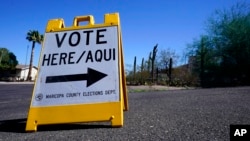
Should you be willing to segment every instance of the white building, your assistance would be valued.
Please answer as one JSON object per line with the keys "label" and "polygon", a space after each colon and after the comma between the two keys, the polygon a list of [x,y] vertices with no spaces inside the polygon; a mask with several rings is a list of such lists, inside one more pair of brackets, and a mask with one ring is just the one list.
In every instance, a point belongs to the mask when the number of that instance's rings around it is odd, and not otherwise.
{"label": "white building", "polygon": [[[29,65],[17,65],[16,68],[16,76],[15,76],[17,81],[22,81],[27,79],[29,69]],[[31,80],[34,81],[37,74],[38,68],[34,66],[32,67]]]}

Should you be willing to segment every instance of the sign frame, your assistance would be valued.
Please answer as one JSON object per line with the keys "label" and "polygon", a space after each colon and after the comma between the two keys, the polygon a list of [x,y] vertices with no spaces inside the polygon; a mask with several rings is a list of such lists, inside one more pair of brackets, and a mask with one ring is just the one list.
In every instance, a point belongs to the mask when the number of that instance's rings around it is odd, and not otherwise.
{"label": "sign frame", "polygon": [[[92,29],[110,27],[117,26],[118,52],[118,66],[119,96],[119,101],[104,102],[96,103],[81,103],[61,105],[57,105],[33,106],[32,103],[35,98],[36,100],[36,95],[35,91],[39,84],[37,77],[35,83],[33,90],[31,102],[26,125],[26,131],[29,132],[37,131],[37,126],[42,125],[53,124],[72,123],[87,122],[106,121],[110,121],[113,127],[122,127],[124,123],[123,122],[123,111],[128,111],[128,98],[127,94],[125,74],[124,67],[124,61],[122,45],[121,29],[120,24],[119,13],[113,13],[109,14],[104,14],[104,24],[94,24],[94,19],[92,15],[84,16],[76,16],[73,22],[73,26],[69,27],[65,27],[63,19],[55,19],[49,20],[45,32],[48,33],[76,30]],[[41,61],[43,52],[46,47],[43,42],[42,52],[41,50],[39,65],[38,70],[38,75],[44,70],[41,70]],[[80,22],[88,22],[88,25],[80,25]],[[83,79],[87,79],[84,74]],[[45,41],[46,39],[46,33],[45,35]]]}

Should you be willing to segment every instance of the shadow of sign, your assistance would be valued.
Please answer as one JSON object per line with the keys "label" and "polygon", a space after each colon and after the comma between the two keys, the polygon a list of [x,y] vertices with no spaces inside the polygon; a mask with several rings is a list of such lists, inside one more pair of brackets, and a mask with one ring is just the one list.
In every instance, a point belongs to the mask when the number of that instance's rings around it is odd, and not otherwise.
{"label": "shadow of sign", "polygon": [[14,119],[12,120],[4,120],[0,121],[0,132],[12,132],[21,133],[25,133],[26,120],[28,119]]}
{"label": "shadow of sign", "polygon": [[[46,125],[42,125],[38,126],[38,130],[39,132],[44,131],[52,131],[69,130],[87,129],[105,128],[112,128],[112,126],[110,125],[105,125],[98,123],[94,124],[96,123],[87,124],[89,123],[71,123],[69,124],[62,124]],[[0,121],[0,132],[5,132],[22,133],[26,133],[25,129],[26,127],[26,123],[27,119],[25,117],[24,119],[20,119],[4,120]]]}

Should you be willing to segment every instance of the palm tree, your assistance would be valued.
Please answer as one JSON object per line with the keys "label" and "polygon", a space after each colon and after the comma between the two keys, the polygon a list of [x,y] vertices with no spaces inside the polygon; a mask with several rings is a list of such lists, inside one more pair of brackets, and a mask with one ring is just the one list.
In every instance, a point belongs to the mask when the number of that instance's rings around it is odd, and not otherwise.
{"label": "palm tree", "polygon": [[32,42],[32,47],[30,61],[28,75],[26,80],[29,81],[27,80],[31,80],[31,76],[33,64],[33,59],[34,53],[35,43],[41,44],[43,42],[43,38],[44,38],[42,34],[41,34],[36,30],[30,30],[27,34],[26,39],[31,42]]}

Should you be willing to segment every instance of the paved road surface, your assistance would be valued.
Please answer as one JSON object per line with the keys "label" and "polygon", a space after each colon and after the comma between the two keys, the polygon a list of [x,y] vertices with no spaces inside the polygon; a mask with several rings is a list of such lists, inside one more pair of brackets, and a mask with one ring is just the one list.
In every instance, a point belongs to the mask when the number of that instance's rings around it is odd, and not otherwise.
{"label": "paved road surface", "polygon": [[53,141],[76,140],[82,141],[113,140],[117,141],[136,140],[153,140],[151,141],[164,140],[168,141],[175,140],[195,140],[199,141],[204,140],[212,140],[214,141],[229,140],[229,124],[250,124],[250,87],[223,88],[209,89],[183,90],[176,90],[140,93],[130,93],[129,98],[130,110],[124,114],[125,121],[123,128],[111,128],[109,122],[82,124],[66,124],[60,125],[38,126],[38,132],[32,133],[25,133],[25,129],[27,114],[30,102],[31,95],[33,84],[22,84],[24,85],[14,84],[10,85],[6,84],[0,84],[0,141],[14,141],[18,140],[23,141]]}

